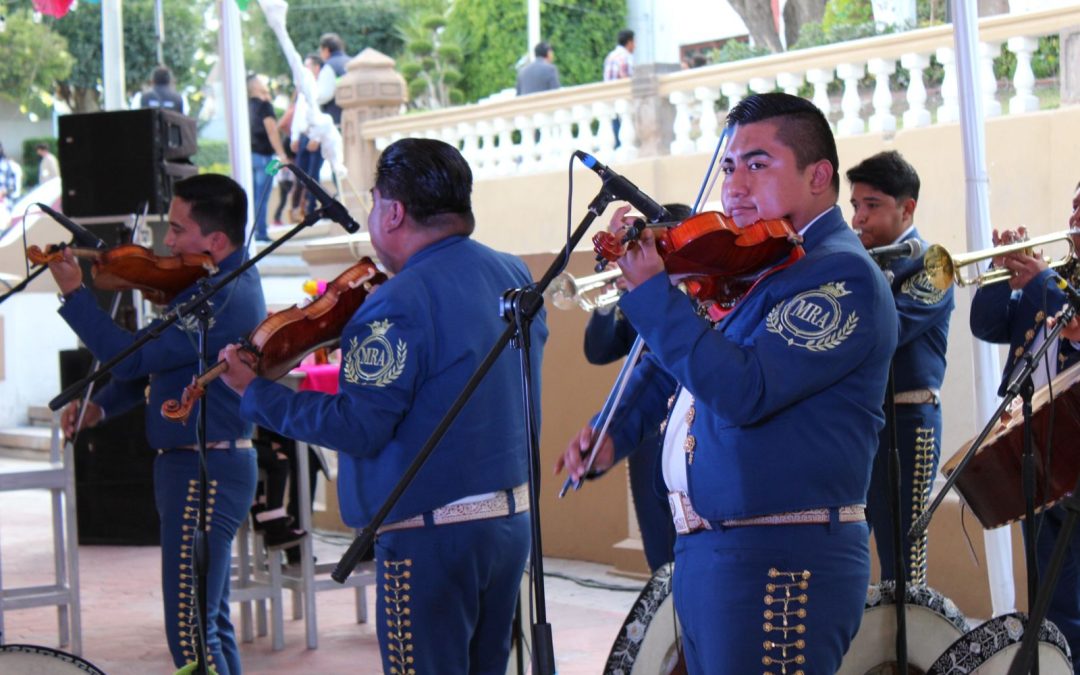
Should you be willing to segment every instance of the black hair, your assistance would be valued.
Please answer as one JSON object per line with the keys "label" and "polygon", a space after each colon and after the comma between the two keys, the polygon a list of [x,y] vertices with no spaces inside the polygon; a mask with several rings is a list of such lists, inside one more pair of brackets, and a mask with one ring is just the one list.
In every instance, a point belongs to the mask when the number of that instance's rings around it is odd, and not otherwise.
{"label": "black hair", "polygon": [[325,48],[332,54],[339,52],[343,52],[345,48],[342,38],[337,33],[326,33],[321,36],[319,43],[320,48]]}
{"label": "black hair", "polygon": [[546,58],[549,54],[551,50],[551,46],[547,42],[541,41],[535,46],[534,51],[534,55],[539,58]]}
{"label": "black hair", "polygon": [[451,224],[442,216],[449,214],[457,215],[467,226],[467,234],[471,234],[475,225],[471,204],[472,173],[467,162],[456,148],[442,141],[430,139],[406,138],[394,142],[383,151],[377,163],[375,185],[382,197],[401,202],[409,216],[421,226],[436,228]]}
{"label": "black hair", "polygon": [[727,126],[755,123],[770,120],[776,124],[778,140],[794,152],[799,170],[820,159],[828,160],[833,168],[832,187],[839,195],[839,163],[835,140],[828,122],[823,113],[809,100],[784,93],[753,94],[742,100],[727,116]]}
{"label": "black hair", "polygon": [[305,61],[311,61],[320,67],[324,64],[320,54],[317,52],[311,52],[305,56]]}
{"label": "black hair", "polygon": [[238,246],[243,244],[247,215],[247,197],[242,187],[230,177],[224,175],[207,173],[197,175],[175,182],[173,194],[191,205],[191,216],[198,224],[201,232],[204,236],[214,232],[224,232],[231,243]]}
{"label": "black hair", "polygon": [[635,34],[633,30],[627,29],[623,29],[618,33],[617,40],[617,44],[624,47],[631,41],[635,39]]}
{"label": "black hair", "polygon": [[863,183],[893,198],[898,202],[910,198],[918,201],[920,186],[920,180],[916,171],[898,152],[890,150],[878,153],[864,160],[846,172],[848,183]]}
{"label": "black hair", "polygon": [[153,71],[151,77],[152,84],[162,86],[170,84],[173,78],[171,70],[165,66],[158,66]]}
{"label": "black hair", "polygon": [[48,152],[49,148],[48,144],[44,143],[37,143],[35,146],[35,151],[46,150]]}

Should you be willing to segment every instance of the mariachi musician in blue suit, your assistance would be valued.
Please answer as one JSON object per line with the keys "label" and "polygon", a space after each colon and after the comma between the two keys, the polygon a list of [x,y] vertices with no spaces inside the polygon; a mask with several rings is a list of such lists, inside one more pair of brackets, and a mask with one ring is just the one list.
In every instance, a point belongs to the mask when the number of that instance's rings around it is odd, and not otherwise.
{"label": "mariachi musician in blue suit", "polygon": [[[162,581],[166,638],[176,667],[197,661],[191,534],[196,530],[199,487],[196,424],[181,425],[165,421],[159,412],[164,401],[178,398],[199,369],[198,324],[191,316],[178,321],[115,367],[112,382],[101,390],[87,407],[83,422],[85,427],[146,402],[146,433],[150,446],[159,451],[154,463],[154,494],[161,525]],[[207,647],[210,663],[220,675],[240,675],[241,663],[228,606],[232,542],[254,499],[257,468],[251,439],[254,427],[238,416],[239,398],[224,385],[212,382],[201,405],[207,405],[207,463],[210,482],[207,597]],[[169,212],[169,227],[164,242],[174,255],[210,253],[221,277],[239,267],[245,259],[244,232],[247,216],[247,199],[242,188],[226,175],[204,174],[177,182]],[[120,327],[99,307],[92,293],[82,285],[82,273],[69,252],[63,261],[50,265],[64,298],[60,314],[99,360],[108,360],[130,345],[135,337]],[[212,311],[207,345],[211,354],[230,342],[250,334],[267,315],[258,271],[251,267],[209,300]],[[73,432],[77,404],[64,409],[65,431]],[[190,299],[201,290],[194,284],[172,301],[170,308]],[[155,329],[152,323],[142,333]]]}
{"label": "mariachi musician in blue suit", "polygon": [[[899,343],[893,359],[896,436],[900,460],[900,529],[904,542],[905,573],[910,584],[926,585],[928,535],[924,534],[915,541],[908,541],[907,534],[913,520],[926,510],[940,455],[942,424],[940,391],[945,371],[949,319],[954,308],[953,287],[942,290],[935,287],[923,266],[923,253],[914,258],[902,257],[879,260],[891,286],[900,325]],[[927,249],[913,223],[921,183],[915,169],[894,150],[876,154],[845,172],[851,186],[852,224],[865,248],[885,247],[917,240],[920,252]],[[882,580],[896,579],[892,512],[890,508],[889,453],[892,443],[885,428],[880,438],[867,500],[867,517],[875,536]]]}
{"label": "mariachi musician in blue suit", "polygon": [[[971,330],[976,337],[989,342],[1009,345],[1008,357],[998,394],[1003,397],[1024,352],[1033,352],[1042,342],[1047,319],[1065,307],[1067,297],[1054,283],[1055,272],[1049,268],[1038,252],[1019,251],[994,258],[992,264],[998,268],[1005,267],[1012,271],[1008,284],[990,284],[981,286],[973,298],[970,315]],[[1063,632],[1072,652],[1074,669],[1080,671],[1080,539],[1074,532],[1068,555],[1055,588],[1047,616]],[[1036,389],[1047,384],[1047,370],[1051,377],[1080,361],[1080,328],[1074,323],[1063,330],[1057,343],[1048,348],[1045,361],[1033,370],[1032,379]],[[1036,545],[1039,573],[1044,574],[1066,516],[1064,506],[1057,506],[1042,513],[1036,520],[1039,524]],[[998,246],[1022,241],[1028,235],[1024,227],[1015,231],[993,232],[993,245]],[[1080,228],[1080,183],[1074,191],[1069,227],[1075,234]],[[1080,266],[1074,257],[1060,272],[1075,289],[1080,282]],[[1059,443],[1075,443],[1074,439],[1054,439]],[[1030,527],[1024,522],[1024,536],[1030,536]],[[1073,234],[1073,243],[1080,243],[1080,235]]]}
{"label": "mariachi musician in blue suit", "polygon": [[[242,396],[241,415],[281,434],[339,451],[339,499],[345,524],[358,528],[367,525],[507,325],[496,310],[504,291],[532,283],[523,261],[472,241],[471,170],[455,147],[431,139],[403,139],[388,146],[378,160],[368,229],[380,261],[394,276],[371,293],[345,328],[340,342],[343,354],[338,395],[296,391],[253,375],[233,345],[222,352],[230,367],[222,377]],[[511,626],[530,544],[527,489],[528,443],[518,355],[505,349],[381,527],[376,542],[378,640],[386,673],[505,673],[510,647]],[[542,312],[533,325],[532,394],[539,401],[541,355],[547,332]]]}
{"label": "mariachi musician in blue suit", "polygon": [[[684,629],[683,644],[690,673],[835,673],[861,620],[869,574],[868,532],[864,506],[878,434],[883,425],[882,402],[898,331],[895,307],[886,282],[840,214],[836,146],[826,118],[811,102],[782,93],[748,96],[728,114],[731,135],[722,159],[724,208],[741,228],[763,219],[786,218],[804,238],[805,257],[761,279],[726,317],[713,327],[671,283],[649,233],[619,261],[631,289],[618,304],[652,350],[633,377],[596,460],[600,471],[631,450],[644,431],[663,423],[663,471],[677,531],[673,587],[675,606]],[[585,474],[583,453],[593,434],[588,426],[573,439],[560,461],[575,478]]]}

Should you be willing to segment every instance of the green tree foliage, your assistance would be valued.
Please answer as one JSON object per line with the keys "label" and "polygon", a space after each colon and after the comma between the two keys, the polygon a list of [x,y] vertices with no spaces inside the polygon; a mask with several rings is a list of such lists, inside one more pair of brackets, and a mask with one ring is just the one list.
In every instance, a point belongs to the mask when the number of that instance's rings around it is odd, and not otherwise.
{"label": "green tree foliage", "polygon": [[[54,30],[67,39],[68,49],[76,61],[69,77],[60,83],[58,94],[76,113],[100,109],[99,94],[102,84],[102,36],[100,4],[81,2],[76,9],[55,23]],[[165,33],[163,52],[165,64],[173,71],[178,91],[189,88],[189,101],[196,110],[200,103],[195,87],[202,86],[209,68],[205,55],[215,34],[206,30],[204,16],[210,0],[187,0],[183,2],[163,2]],[[129,95],[141,90],[148,82],[151,72],[158,63],[153,0],[126,0],[123,4],[125,86]]]}
{"label": "green tree foliage", "polygon": [[[402,52],[403,41],[396,27],[403,18],[403,3],[393,0],[374,0],[329,3],[325,0],[290,0],[286,24],[289,35],[301,56],[317,51],[321,34],[334,31],[344,40],[347,54],[354,55],[369,47],[395,58]],[[245,35],[245,62],[249,70],[269,75],[272,79],[292,78],[275,34],[271,31],[257,3],[251,2],[243,27]]]}
{"label": "green tree foliage", "polygon": [[52,94],[56,81],[66,78],[71,71],[73,59],[68,52],[65,39],[51,30],[46,22],[34,23],[28,9],[21,8],[7,14],[6,30],[0,33],[0,89],[0,97],[19,105],[21,112],[41,115],[47,113],[52,104]]}
{"label": "green tree foliage", "polygon": [[462,79],[460,68],[463,52],[458,39],[452,32],[446,29],[446,15],[449,9],[449,2],[431,2],[430,6],[410,15],[401,28],[401,34],[405,42],[405,50],[399,62],[399,70],[406,79],[412,106],[423,109],[437,109],[460,103],[464,100],[464,93],[456,86]]}
{"label": "green tree foliage", "polygon": [[[517,0],[454,0],[448,23],[448,30],[461,37],[464,54],[461,88],[468,102],[514,86],[516,79],[515,64],[534,47],[527,44],[526,4]],[[566,86],[601,80],[603,59],[614,46],[618,31],[626,26],[627,10],[625,0],[546,0],[541,7],[541,38],[552,45],[562,84]]]}

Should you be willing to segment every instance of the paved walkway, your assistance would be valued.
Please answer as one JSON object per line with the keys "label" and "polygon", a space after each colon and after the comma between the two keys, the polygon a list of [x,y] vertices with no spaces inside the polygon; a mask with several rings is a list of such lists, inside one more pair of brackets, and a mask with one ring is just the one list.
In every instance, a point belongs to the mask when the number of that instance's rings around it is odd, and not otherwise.
{"label": "paved walkway", "polygon": [[[163,637],[160,594],[159,551],[156,547],[121,547],[81,546],[80,551],[82,594],[83,656],[109,675],[143,675],[173,672]],[[548,619],[553,629],[553,641],[559,675],[595,675],[601,672],[614,636],[635,600],[636,592],[588,588],[552,574],[591,579],[610,586],[640,587],[641,583],[609,574],[606,567],[589,563],[550,559],[545,561]],[[248,675],[303,672],[312,675],[362,675],[379,673],[378,646],[373,624],[356,624],[352,591],[318,593],[319,649],[305,649],[304,622],[291,620],[291,594],[285,602],[285,650],[272,652],[270,636],[258,637],[251,643],[242,645],[243,664]],[[52,558],[48,492],[42,491],[0,493],[0,551],[4,586],[12,587],[51,582]],[[5,616],[5,643],[26,643],[57,647],[57,620],[54,608],[9,611]],[[316,537],[316,556],[321,560],[336,560],[349,542],[341,537]],[[0,466],[18,466],[23,461],[0,457]],[[374,617],[374,594],[368,590],[369,616]],[[238,611],[233,604],[233,619],[239,624]]]}

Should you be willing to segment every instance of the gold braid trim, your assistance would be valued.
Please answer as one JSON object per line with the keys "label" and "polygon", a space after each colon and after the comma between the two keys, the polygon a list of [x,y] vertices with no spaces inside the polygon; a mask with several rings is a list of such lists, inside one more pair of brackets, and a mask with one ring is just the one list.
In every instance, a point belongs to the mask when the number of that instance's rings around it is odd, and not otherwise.
{"label": "gold braid trim", "polygon": [[384,561],[384,580],[383,589],[385,593],[387,634],[390,668],[388,672],[394,675],[415,675],[411,625],[411,610],[409,606],[411,583],[410,585],[412,559],[396,561]]}
{"label": "gold braid trim", "polygon": [[806,675],[802,667],[806,661],[805,655],[799,652],[805,649],[805,638],[799,637],[807,631],[804,623],[796,623],[796,619],[804,619],[807,614],[806,605],[808,598],[807,591],[811,574],[808,570],[789,572],[771,568],[768,572],[769,581],[765,586],[764,604],[765,604],[763,629],[766,635],[762,644],[763,650],[762,664],[767,667],[778,666],[780,671],[765,670],[763,675]]}
{"label": "gold braid trim", "polygon": [[[198,604],[194,575],[194,540],[198,525],[198,513],[199,489],[198,480],[190,479],[184,509],[180,549],[179,576],[179,613],[177,626],[180,646],[187,664],[197,663],[200,650],[198,646],[198,619],[196,615]],[[213,509],[218,481],[210,480],[208,493],[206,522],[207,536],[211,527]],[[213,666],[213,655],[208,652],[207,657],[209,665]]]}
{"label": "gold braid trim", "polygon": [[[912,479],[912,521],[917,520],[924,512],[928,506],[933,480],[933,466],[936,453],[937,443],[933,428],[918,427],[915,431],[914,461]],[[928,533],[924,531],[922,535],[912,541],[909,556],[909,576],[911,584],[922,586],[927,584],[927,555]]]}

